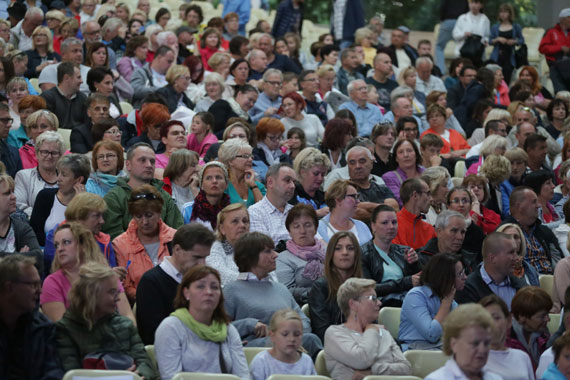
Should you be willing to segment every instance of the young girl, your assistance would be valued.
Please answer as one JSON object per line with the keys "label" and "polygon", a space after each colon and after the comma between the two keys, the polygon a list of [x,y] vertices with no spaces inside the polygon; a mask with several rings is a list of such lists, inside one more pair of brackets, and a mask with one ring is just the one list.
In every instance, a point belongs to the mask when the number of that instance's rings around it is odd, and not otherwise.
{"label": "young girl", "polygon": [[211,67],[208,65],[208,61],[212,56],[214,54],[220,50],[221,41],[219,31],[214,28],[207,28],[204,32],[201,38],[199,51],[202,61],[203,66],[206,71],[213,71]]}
{"label": "young girl", "polygon": [[269,330],[269,336],[272,342],[272,349],[257,354],[251,363],[250,368],[251,375],[253,380],[265,380],[273,374],[312,375],[316,375],[316,371],[311,357],[304,353],[300,352],[303,332],[303,327],[301,318],[296,312],[290,309],[283,309],[274,313],[270,322]]}
{"label": "young girl", "polygon": [[197,152],[201,159],[203,158],[211,145],[218,142],[218,140],[215,135],[211,132],[215,121],[214,116],[208,112],[199,112],[192,118],[191,130],[191,134],[188,136],[187,149]]}
{"label": "young girl", "polygon": [[304,131],[300,128],[296,127],[292,127],[287,133],[287,140],[282,144],[288,148],[288,153],[291,159],[294,160],[298,153],[306,147],[306,139]]}

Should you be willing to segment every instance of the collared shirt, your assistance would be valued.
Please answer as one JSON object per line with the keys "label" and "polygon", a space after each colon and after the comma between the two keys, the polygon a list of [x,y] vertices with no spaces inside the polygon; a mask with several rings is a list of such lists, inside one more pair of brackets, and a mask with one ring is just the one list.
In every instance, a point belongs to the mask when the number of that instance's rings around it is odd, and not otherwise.
{"label": "collared shirt", "polygon": [[339,110],[346,109],[350,110],[356,118],[357,124],[358,135],[365,137],[370,136],[374,125],[383,121],[384,118],[379,108],[367,102],[363,108],[353,101],[351,101],[342,104],[339,108]]}
{"label": "collared shirt", "polygon": [[536,224],[531,230],[529,234],[522,228],[524,234],[527,247],[527,258],[525,258],[529,263],[535,267],[540,274],[553,274],[553,269],[552,264],[540,242],[534,235],[534,232],[536,228]]}
{"label": "collared shirt", "polygon": [[167,85],[168,85],[168,83],[165,78],[165,75],[161,74],[157,72],[151,68],[152,69],[150,69],[153,76],[153,86],[157,88],[163,87]]}
{"label": "collared shirt", "polygon": [[238,275],[237,280],[240,280],[256,282],[279,282],[275,271],[272,271],[265,277],[261,279],[258,278],[254,273],[250,272],[240,272]]}
{"label": "collared shirt", "polygon": [[31,50],[33,49],[32,37],[25,34],[22,28],[23,18],[16,26],[11,29],[11,37],[9,42],[13,44],[15,48],[22,51]]}
{"label": "collared shirt", "polygon": [[278,209],[265,196],[262,200],[249,207],[248,210],[250,217],[250,231],[256,231],[264,233],[271,237],[276,245],[281,240],[287,240],[291,238],[285,226],[285,220],[290,210],[293,206],[289,204],[286,204],[283,213]]}
{"label": "collared shirt", "polygon": [[508,276],[500,283],[496,284],[486,271],[483,264],[480,269],[480,271],[483,281],[488,285],[492,292],[501,298],[507,305],[510,311],[512,300],[517,290],[511,286],[511,282]]}
{"label": "collared shirt", "polygon": [[159,265],[161,269],[178,283],[181,283],[183,276],[183,274],[178,271],[170,261],[173,258],[169,257],[165,257],[165,258]]}
{"label": "collared shirt", "polygon": [[447,93],[447,89],[444,84],[442,80],[431,74],[428,81],[424,81],[418,76],[415,90],[423,93],[427,95],[428,94],[433,91],[439,91]]}
{"label": "collared shirt", "polygon": [[[249,112],[252,119],[253,124],[257,124],[261,118],[266,117],[264,113],[267,109],[272,108],[278,109],[281,105],[282,101],[282,97],[278,96],[274,101],[270,99],[265,92],[261,92],[255,104]],[[276,113],[270,117],[279,119],[282,117]]]}
{"label": "collared shirt", "polygon": [[73,100],[77,95],[77,93],[72,94],[71,97],[68,98],[66,94],[63,93],[59,87],[60,86],[56,86],[57,90],[60,94],[61,96],[70,100]]}

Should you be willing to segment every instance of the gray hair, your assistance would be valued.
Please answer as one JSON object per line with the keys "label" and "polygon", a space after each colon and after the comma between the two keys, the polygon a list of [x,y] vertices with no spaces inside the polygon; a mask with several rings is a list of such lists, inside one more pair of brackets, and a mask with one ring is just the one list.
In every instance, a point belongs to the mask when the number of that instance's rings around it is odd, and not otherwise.
{"label": "gray hair", "polygon": [[445,229],[449,224],[451,220],[451,218],[459,218],[465,222],[465,218],[463,215],[456,211],[452,210],[444,210],[437,216],[436,221],[434,226],[436,230],[439,229]]}
{"label": "gray hair", "polygon": [[35,146],[36,154],[38,153],[44,143],[49,142],[54,142],[58,144],[59,148],[60,155],[63,155],[65,152],[65,145],[64,141],[62,137],[58,132],[52,131],[45,131],[36,138]]}
{"label": "gray hair", "polygon": [[204,82],[205,84],[214,82],[219,84],[222,88],[222,90],[225,86],[225,82],[223,78],[219,73],[215,72],[211,72],[205,77]]}
{"label": "gray hair", "polygon": [[41,16],[42,18],[44,17],[44,13],[42,9],[38,7],[32,7],[28,8],[25,14],[25,18],[28,19],[35,16]]}
{"label": "gray hair", "polygon": [[22,272],[22,268],[34,266],[36,263],[36,259],[33,257],[25,256],[21,254],[11,254],[6,256],[0,260],[0,291],[4,291],[4,287],[6,282],[15,282],[21,280]]}
{"label": "gray hair", "polygon": [[265,37],[270,39],[272,45],[274,44],[274,40],[272,35],[267,33],[261,33],[259,37],[258,36],[258,41],[262,38],[264,38]]}
{"label": "gray hair", "polygon": [[229,182],[229,177],[228,172],[226,166],[222,163],[218,161],[209,161],[209,162],[205,164],[202,168],[199,173],[199,183],[201,188],[202,186],[202,182],[204,173],[205,173],[208,168],[213,166],[217,167],[221,169],[224,175],[226,183],[226,186]]}
{"label": "gray hair", "polygon": [[346,280],[339,288],[337,294],[337,302],[340,309],[346,318],[348,318],[350,311],[349,301],[358,299],[364,292],[370,289],[374,289],[376,282],[370,279],[357,278],[353,277]]}
{"label": "gray hair", "polygon": [[176,39],[177,42],[178,40],[178,39],[175,33],[171,31],[162,31],[157,35],[156,40],[158,46],[167,46],[167,41],[170,36],[174,36]]}
{"label": "gray hair", "polygon": [[422,174],[420,178],[427,183],[432,193],[436,190],[439,185],[445,180],[447,182],[450,177],[449,172],[444,168],[440,166],[435,166],[427,168]]}
{"label": "gray hair", "polygon": [[369,149],[364,146],[363,146],[357,145],[359,146],[354,146],[347,151],[346,156],[347,161],[349,156],[352,153],[354,153],[362,151],[366,152],[367,157],[371,160],[374,161],[374,157],[372,153]]}
{"label": "gray hair", "polygon": [[286,162],[280,162],[275,164],[274,164],[269,167],[266,173],[266,180],[270,177],[277,177],[278,174],[281,168],[286,167],[294,170],[292,165]]}
{"label": "gray hair", "polygon": [[141,147],[149,148],[150,149],[154,152],[154,151],[153,147],[149,144],[144,142],[138,142],[140,143],[136,143],[127,149],[127,156],[126,158],[129,162],[130,161],[132,160],[136,150],[137,149]]}
{"label": "gray hair", "polygon": [[260,54],[264,54],[266,53],[259,49],[252,49],[248,54],[246,57],[246,58],[248,61],[252,59],[257,57]]}
{"label": "gray hair", "polygon": [[76,45],[82,45],[82,42],[78,39],[75,37],[68,37],[62,42],[61,43],[61,52],[67,52],[71,46]]}
{"label": "gray hair", "polygon": [[354,89],[355,85],[355,82],[361,81],[365,83],[367,83],[362,79],[356,79],[351,81],[350,81],[347,86],[347,91],[349,95],[351,94]]}
{"label": "gray hair", "polygon": [[330,161],[326,154],[315,148],[307,147],[297,154],[293,163],[293,167],[298,177],[302,170],[306,170],[315,166],[324,166],[328,171],[331,166]]}
{"label": "gray hair", "polygon": [[271,68],[266,70],[262,77],[263,81],[267,81],[270,76],[275,75],[279,75],[282,81],[283,77],[283,75],[281,71],[282,70]]}
{"label": "gray hair", "polygon": [[502,67],[497,64],[490,63],[485,66],[485,68],[489,69],[494,75],[498,70],[502,70]]}
{"label": "gray hair", "polygon": [[163,31],[164,29],[158,24],[153,24],[147,27],[146,28],[144,36],[148,38],[149,46],[149,48],[155,49],[159,47],[157,46],[152,46],[151,37],[156,31]]}
{"label": "gray hair", "polygon": [[91,170],[91,164],[89,159],[83,154],[72,153],[63,156],[58,160],[57,165],[58,170],[63,167],[70,169],[73,174],[74,178],[84,177],[82,183],[85,184],[89,177]]}
{"label": "gray hair", "polygon": [[419,57],[416,61],[415,67],[418,68],[420,65],[425,64],[429,64],[432,68],[433,66],[433,62],[429,57],[421,56],[423,57]]}
{"label": "gray hair", "polygon": [[413,91],[410,87],[406,86],[398,86],[391,92],[390,96],[391,104],[395,104],[397,99],[402,98],[408,98],[411,94],[413,97]]}
{"label": "gray hair", "polygon": [[122,20],[116,17],[114,17],[107,19],[107,20],[101,28],[101,35],[105,35],[106,33],[115,29],[117,29],[122,26]]}
{"label": "gray hair", "polygon": [[507,139],[499,135],[492,135],[485,138],[481,146],[480,153],[483,157],[493,154],[497,148],[507,147]]}
{"label": "gray hair", "polygon": [[228,139],[219,147],[218,156],[219,161],[228,167],[230,162],[238,155],[239,155],[241,150],[245,149],[249,149],[251,153],[252,148],[249,143],[240,139],[237,139]]}

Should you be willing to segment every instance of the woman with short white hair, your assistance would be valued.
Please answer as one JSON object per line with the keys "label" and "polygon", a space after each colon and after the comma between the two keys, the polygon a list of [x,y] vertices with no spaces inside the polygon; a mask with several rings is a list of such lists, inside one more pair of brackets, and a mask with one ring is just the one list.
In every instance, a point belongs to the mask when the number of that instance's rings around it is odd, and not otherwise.
{"label": "woman with short white hair", "polygon": [[206,76],[203,82],[205,87],[205,95],[196,105],[194,112],[207,112],[211,105],[216,101],[222,98],[222,94],[224,93],[226,85],[224,79],[218,72],[213,72]]}

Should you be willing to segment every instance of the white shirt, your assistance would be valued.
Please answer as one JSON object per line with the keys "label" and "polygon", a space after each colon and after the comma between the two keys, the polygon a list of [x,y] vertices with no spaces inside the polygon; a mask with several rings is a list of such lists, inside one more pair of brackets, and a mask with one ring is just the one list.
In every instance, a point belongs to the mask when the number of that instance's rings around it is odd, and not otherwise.
{"label": "white shirt", "polygon": [[471,147],[471,148],[466,155],[466,159],[467,158],[480,155],[480,150],[482,146],[483,143],[481,142]]}
{"label": "white shirt", "polygon": [[50,230],[54,228],[60,223],[65,220],[65,211],[67,206],[62,204],[59,200],[56,193],[54,197],[54,202],[52,208],[48,217],[45,222],[44,229],[46,235]]}
{"label": "white shirt", "polygon": [[435,77],[434,75],[430,75],[428,81],[423,81],[418,75],[416,82],[416,90],[421,92],[425,94],[426,96],[433,91],[439,91],[447,93],[447,90],[443,82],[440,78]]}
{"label": "white shirt", "polygon": [[488,360],[485,368],[494,373],[502,376],[503,380],[535,380],[533,368],[529,357],[527,353],[519,349],[508,348],[505,350],[498,351],[494,350],[490,350]]}
{"label": "white shirt", "polygon": [[[40,85],[46,83],[57,85],[57,68],[60,63],[56,63],[47,66],[42,70],[38,78],[38,84]],[[87,96],[90,94],[89,88],[87,84],[87,75],[90,69],[91,68],[81,64],[80,69],[82,80],[83,82],[80,87],[80,91]]]}
{"label": "white shirt", "polygon": [[11,29],[11,36],[9,42],[17,49],[22,51],[31,50],[33,49],[32,38],[27,36],[22,29],[22,25],[24,20],[23,18],[16,26]]}

